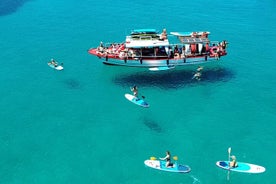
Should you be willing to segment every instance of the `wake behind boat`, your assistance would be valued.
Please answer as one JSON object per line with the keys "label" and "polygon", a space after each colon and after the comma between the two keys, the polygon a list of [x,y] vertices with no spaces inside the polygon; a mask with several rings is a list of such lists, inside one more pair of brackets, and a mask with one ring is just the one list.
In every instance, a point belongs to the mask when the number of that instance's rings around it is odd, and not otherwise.
{"label": "wake behind boat", "polygon": [[102,41],[98,47],[89,49],[88,52],[102,60],[104,64],[124,66],[155,68],[173,66],[180,66],[192,64],[199,64],[217,61],[221,57],[227,55],[226,48],[227,42],[225,41],[220,42],[216,41],[210,41],[209,38],[210,32],[205,31],[197,32],[171,32],[168,36],[165,28],[161,34],[155,29],[136,29],[126,36],[126,40],[122,43],[106,43],[105,45]]}

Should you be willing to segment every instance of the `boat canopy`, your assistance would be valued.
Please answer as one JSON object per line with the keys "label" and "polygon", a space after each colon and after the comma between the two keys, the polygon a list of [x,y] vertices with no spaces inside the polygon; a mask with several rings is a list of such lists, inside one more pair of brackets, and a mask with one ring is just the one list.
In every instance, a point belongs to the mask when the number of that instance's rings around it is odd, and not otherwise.
{"label": "boat canopy", "polygon": [[184,44],[199,43],[208,43],[210,42],[208,38],[208,36],[210,33],[211,32],[202,31],[200,32],[170,32],[171,35],[176,36],[177,36],[180,41]]}
{"label": "boat canopy", "polygon": [[135,48],[152,47],[156,47],[169,46],[169,41],[167,40],[160,40],[156,39],[152,40],[141,40],[143,39],[139,40],[127,39],[125,44],[126,46],[126,48]]}
{"label": "boat canopy", "polygon": [[152,47],[156,47],[169,46],[169,42],[166,38],[166,40],[160,40],[160,35],[159,35],[157,30],[155,29],[134,29],[129,36],[126,37],[126,48],[135,48]]}
{"label": "boat canopy", "polygon": [[201,31],[199,32],[170,32],[171,35],[183,37],[189,37],[193,36],[194,33],[198,36],[202,36],[204,34],[208,35],[211,33],[206,31],[205,31]]}
{"label": "boat canopy", "polygon": [[134,29],[133,31],[132,29],[131,35],[135,35],[148,34],[158,34],[158,31],[155,29]]}

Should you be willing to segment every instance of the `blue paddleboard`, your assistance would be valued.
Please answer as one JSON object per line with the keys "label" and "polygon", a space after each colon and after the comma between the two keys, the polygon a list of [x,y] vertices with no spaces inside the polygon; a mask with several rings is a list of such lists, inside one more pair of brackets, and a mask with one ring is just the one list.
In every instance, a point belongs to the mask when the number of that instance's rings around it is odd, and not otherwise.
{"label": "blue paddleboard", "polygon": [[217,160],[216,165],[219,167],[226,170],[239,172],[248,173],[260,173],[265,172],[265,168],[261,166],[253,164],[241,162],[237,162],[238,166],[233,168],[234,167],[229,167],[229,161],[218,161]]}
{"label": "blue paddleboard", "polygon": [[146,160],[145,159],[144,164],[147,166],[154,169],[170,172],[185,173],[187,173],[191,171],[191,168],[190,167],[186,165],[182,165],[180,164],[174,163],[172,167],[166,167],[166,161],[158,160]]}
{"label": "blue paddleboard", "polygon": [[137,105],[144,107],[147,107],[145,108],[149,107],[149,104],[142,99],[139,98],[134,96],[134,95],[129,94],[125,94],[126,99]]}

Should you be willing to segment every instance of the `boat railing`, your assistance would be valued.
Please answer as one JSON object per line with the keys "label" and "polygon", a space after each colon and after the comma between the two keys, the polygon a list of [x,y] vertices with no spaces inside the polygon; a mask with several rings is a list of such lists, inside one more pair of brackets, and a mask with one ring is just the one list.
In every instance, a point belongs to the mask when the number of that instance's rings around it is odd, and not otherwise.
{"label": "boat railing", "polygon": [[135,40],[140,40],[138,41],[143,40],[154,40],[159,39],[159,35],[150,35],[144,34],[146,35],[133,35],[128,37],[128,39]]}

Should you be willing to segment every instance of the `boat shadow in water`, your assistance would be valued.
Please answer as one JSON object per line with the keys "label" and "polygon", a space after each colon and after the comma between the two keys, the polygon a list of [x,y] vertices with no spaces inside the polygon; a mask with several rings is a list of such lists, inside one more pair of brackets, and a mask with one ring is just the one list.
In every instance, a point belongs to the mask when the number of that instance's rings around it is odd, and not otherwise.
{"label": "boat shadow in water", "polygon": [[230,70],[224,68],[218,67],[220,68],[214,68],[204,69],[201,73],[200,81],[194,78],[195,70],[175,70],[155,72],[150,72],[148,71],[126,75],[118,76],[113,79],[113,82],[124,87],[128,87],[133,85],[142,86],[154,86],[165,89],[174,89],[196,85],[201,84],[213,83],[218,82],[226,82],[230,80],[230,79],[234,77],[234,73]]}
{"label": "boat shadow in water", "polygon": [[3,16],[8,15],[14,13],[18,10],[18,8],[22,7],[26,2],[30,1],[32,0],[0,0],[0,16]]}
{"label": "boat shadow in water", "polygon": [[155,121],[151,119],[145,118],[143,120],[144,125],[149,128],[149,129],[158,133],[161,133],[162,131],[162,129],[159,124]]}

